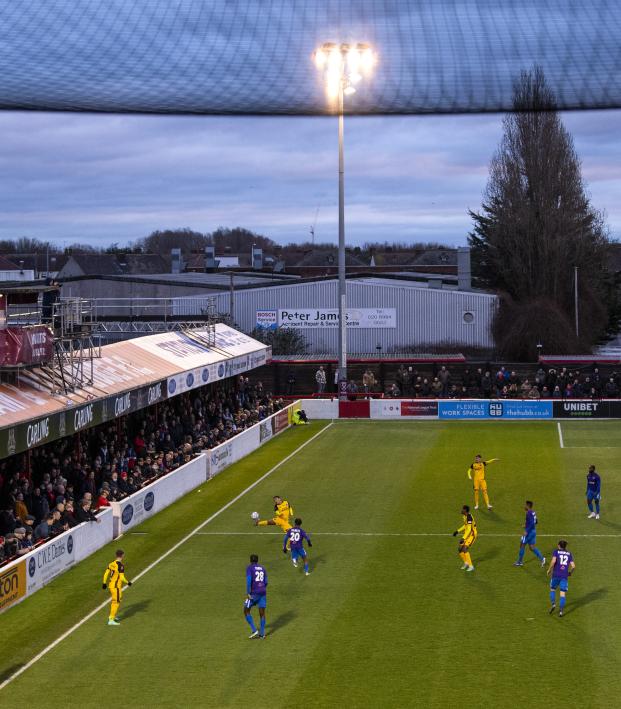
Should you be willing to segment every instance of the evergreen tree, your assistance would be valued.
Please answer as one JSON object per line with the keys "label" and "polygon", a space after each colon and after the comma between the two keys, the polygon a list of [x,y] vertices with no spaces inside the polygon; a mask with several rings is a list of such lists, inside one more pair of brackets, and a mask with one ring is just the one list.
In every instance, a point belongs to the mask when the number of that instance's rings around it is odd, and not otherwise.
{"label": "evergreen tree", "polygon": [[[522,74],[514,89],[514,111],[503,119],[504,134],[499,147],[491,162],[489,179],[480,213],[470,212],[475,225],[468,239],[472,250],[474,283],[501,292],[501,303],[494,326],[499,355],[513,359],[534,359],[538,340],[542,342],[545,352],[563,353],[587,351],[604,336],[616,312],[616,287],[607,268],[608,237],[602,215],[593,208],[586,194],[579,161],[571,138],[556,111],[554,97],[540,68]],[[579,276],[579,338],[574,332],[574,269],[577,265]]]}

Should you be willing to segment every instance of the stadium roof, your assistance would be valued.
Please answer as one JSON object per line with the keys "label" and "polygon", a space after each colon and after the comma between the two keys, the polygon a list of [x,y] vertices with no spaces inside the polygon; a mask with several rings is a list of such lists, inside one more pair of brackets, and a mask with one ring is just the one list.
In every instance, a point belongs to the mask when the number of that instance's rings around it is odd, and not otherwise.
{"label": "stadium roof", "polygon": [[223,324],[216,324],[215,343],[209,344],[206,331],[202,329],[179,332],[168,332],[103,346],[101,357],[93,359],[94,385],[66,395],[54,396],[42,383],[49,379],[39,368],[21,372],[19,386],[0,383],[0,459],[133,412],[186,391],[248,371],[266,363],[270,357],[270,347]]}
{"label": "stadium roof", "polygon": [[610,0],[398,0],[244,0],[153,0],[132,3],[125,0],[12,0],[3,4],[0,52],[0,109],[221,114],[327,114],[333,110],[327,104],[321,77],[312,62],[313,51],[324,43],[370,43],[379,58],[372,77],[359,84],[357,94],[346,101],[345,112],[361,114],[449,113],[511,110],[514,82],[521,72],[537,65],[543,69],[560,109],[621,107],[621,3]]}

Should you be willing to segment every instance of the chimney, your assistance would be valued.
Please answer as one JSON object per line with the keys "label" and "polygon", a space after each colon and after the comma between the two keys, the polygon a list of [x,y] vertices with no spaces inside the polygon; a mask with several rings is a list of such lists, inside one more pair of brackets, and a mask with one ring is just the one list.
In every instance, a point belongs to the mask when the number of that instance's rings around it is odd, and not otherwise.
{"label": "chimney", "polygon": [[171,251],[171,273],[178,274],[182,272],[183,268],[182,257],[180,248],[172,248]]}
{"label": "chimney", "polygon": [[215,249],[215,245],[206,245],[205,248],[205,254],[204,259],[205,271],[207,272],[216,268]]}
{"label": "chimney", "polygon": [[461,291],[469,291],[472,289],[471,276],[471,256],[469,247],[459,247],[457,251],[458,281],[458,289]]}

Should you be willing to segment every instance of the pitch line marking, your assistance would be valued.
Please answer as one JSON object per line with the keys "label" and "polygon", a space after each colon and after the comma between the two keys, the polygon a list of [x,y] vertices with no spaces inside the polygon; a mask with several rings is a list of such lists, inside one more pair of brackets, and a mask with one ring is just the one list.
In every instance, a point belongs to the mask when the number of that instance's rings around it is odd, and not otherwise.
{"label": "pitch line marking", "polygon": [[[452,537],[452,533],[438,533],[416,532],[412,533],[402,532],[398,533],[384,532],[313,532],[310,537],[321,536],[350,536],[383,537]],[[263,532],[256,531],[252,532],[196,532],[197,536],[253,536],[257,535],[266,536],[275,536],[284,537],[283,532]],[[537,534],[537,537],[550,538],[561,538],[565,537],[578,538],[589,538],[593,537],[602,538],[621,538],[621,534],[579,534],[563,533],[561,534]],[[520,532],[513,533],[487,533],[479,535],[483,538],[492,537],[502,537],[513,538],[520,537]]]}
{"label": "pitch line marking", "polygon": [[[224,505],[168,550],[134,577],[132,583],[138,580],[198,533],[202,529],[263,481],[332,426],[331,422],[293,451],[236,496]],[[0,691],[36,663],[89,620],[108,605],[110,601],[106,600],[90,612],[83,618],[66,631],[0,684]]]}
{"label": "pitch line marking", "polygon": [[560,447],[562,450],[564,447],[564,443],[562,430],[561,423],[557,421],[557,427],[559,439]]}

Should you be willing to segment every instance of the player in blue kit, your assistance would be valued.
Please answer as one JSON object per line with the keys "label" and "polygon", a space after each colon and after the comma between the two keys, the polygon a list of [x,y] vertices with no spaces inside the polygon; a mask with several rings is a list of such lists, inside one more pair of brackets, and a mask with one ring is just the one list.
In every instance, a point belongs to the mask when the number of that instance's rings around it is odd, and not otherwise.
{"label": "player in blue kit", "polygon": [[[252,631],[249,637],[251,639],[258,637],[265,639],[265,628],[266,620],[265,616],[266,602],[266,589],[268,582],[266,569],[258,563],[259,557],[255,554],[250,556],[250,565],[247,566],[246,573],[246,586],[247,596],[244,603],[244,615]],[[260,619],[260,632],[256,627],[251,612],[252,606],[258,606]]]}
{"label": "player in blue kit", "polygon": [[553,553],[549,567],[547,571],[547,575],[552,574],[550,585],[550,595],[551,607],[549,611],[550,615],[554,612],[556,605],[556,590],[558,587],[560,591],[559,612],[559,617],[563,616],[566,600],[566,595],[568,588],[568,578],[575,569],[575,564],[571,552],[567,551],[567,542],[564,540],[560,540],[556,549]]}
{"label": "player in blue kit", "polygon": [[[600,475],[596,472],[595,465],[590,465],[587,475],[587,481],[586,498],[588,507],[590,511],[588,518],[600,519],[600,513],[601,481]],[[593,503],[595,503],[595,512],[593,508]]]}
{"label": "player in blue kit", "polygon": [[304,571],[306,576],[310,575],[307,553],[304,547],[304,541],[305,539],[309,547],[313,547],[309,536],[301,527],[302,521],[299,517],[294,520],[295,526],[288,530],[284,536],[283,543],[283,553],[287,554],[287,543],[290,547],[292,563],[297,568],[299,558],[304,559]]}
{"label": "player in blue kit", "polygon": [[525,521],[524,534],[521,538],[518,560],[513,565],[519,567],[523,566],[523,560],[527,544],[530,549],[540,561],[542,567],[545,566],[546,559],[536,547],[536,526],[538,522],[536,513],[533,509],[533,502],[528,500],[525,504],[526,517]]}

